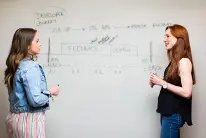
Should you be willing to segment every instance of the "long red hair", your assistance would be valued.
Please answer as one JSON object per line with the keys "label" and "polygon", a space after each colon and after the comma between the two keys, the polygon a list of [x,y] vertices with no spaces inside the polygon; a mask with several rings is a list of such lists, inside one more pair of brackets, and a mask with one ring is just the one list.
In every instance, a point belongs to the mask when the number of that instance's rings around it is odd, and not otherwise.
{"label": "long red hair", "polygon": [[175,24],[171,26],[167,26],[165,30],[171,29],[170,30],[171,34],[178,39],[176,43],[171,49],[167,51],[168,57],[171,63],[171,64],[166,75],[164,79],[167,81],[171,82],[175,84],[176,83],[180,83],[178,82],[179,78],[179,74],[178,67],[179,61],[183,58],[187,58],[191,61],[192,65],[192,74],[193,84],[197,83],[196,82],[194,68],[193,62],[191,49],[188,32],[186,28],[181,25],[177,24]]}

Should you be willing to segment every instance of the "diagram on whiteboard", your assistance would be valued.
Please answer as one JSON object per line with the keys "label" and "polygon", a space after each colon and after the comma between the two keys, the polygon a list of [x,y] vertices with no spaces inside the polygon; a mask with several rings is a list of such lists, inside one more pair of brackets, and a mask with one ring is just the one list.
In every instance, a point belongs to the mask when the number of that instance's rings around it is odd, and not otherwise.
{"label": "diagram on whiteboard", "polygon": [[[155,40],[156,34],[150,32],[159,32],[160,28],[162,30],[167,26],[172,24],[168,22],[138,23],[132,23],[124,25],[116,24],[102,24],[94,25],[96,24],[81,26],[78,25],[74,26],[70,26],[65,23],[67,19],[67,12],[63,8],[55,7],[47,7],[44,9],[42,9],[36,12],[36,17],[35,21],[39,23],[35,25],[37,26],[39,31],[42,35],[43,49],[40,55],[40,58],[44,67],[49,68],[50,72],[54,72],[60,68],[68,68],[70,74],[79,74],[83,73],[86,68],[94,74],[99,75],[103,75],[109,73],[116,74],[120,75],[124,73],[126,69],[133,68],[140,69],[145,72],[158,72],[163,70],[162,61],[162,53],[165,52],[162,47],[163,43],[159,43],[161,40]],[[65,24],[62,24],[63,20]],[[150,40],[154,37],[154,39]],[[161,48],[160,50],[157,49]]]}

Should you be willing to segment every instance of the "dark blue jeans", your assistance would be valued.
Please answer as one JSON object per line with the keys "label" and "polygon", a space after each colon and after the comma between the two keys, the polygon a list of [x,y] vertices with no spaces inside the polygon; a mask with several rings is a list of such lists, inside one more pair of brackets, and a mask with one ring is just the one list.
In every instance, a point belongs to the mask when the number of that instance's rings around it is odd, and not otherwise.
{"label": "dark blue jeans", "polygon": [[180,128],[184,125],[185,121],[183,119],[180,115],[181,114],[175,113],[170,116],[161,115],[161,131],[160,138],[180,138]]}

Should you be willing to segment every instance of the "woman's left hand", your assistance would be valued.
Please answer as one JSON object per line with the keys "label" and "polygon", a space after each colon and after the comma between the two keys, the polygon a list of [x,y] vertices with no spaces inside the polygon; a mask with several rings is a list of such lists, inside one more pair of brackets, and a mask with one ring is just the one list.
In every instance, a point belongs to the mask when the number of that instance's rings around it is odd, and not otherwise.
{"label": "woman's left hand", "polygon": [[157,75],[153,73],[152,73],[150,77],[150,82],[154,85],[158,85],[162,86],[163,85],[165,81],[162,79]]}

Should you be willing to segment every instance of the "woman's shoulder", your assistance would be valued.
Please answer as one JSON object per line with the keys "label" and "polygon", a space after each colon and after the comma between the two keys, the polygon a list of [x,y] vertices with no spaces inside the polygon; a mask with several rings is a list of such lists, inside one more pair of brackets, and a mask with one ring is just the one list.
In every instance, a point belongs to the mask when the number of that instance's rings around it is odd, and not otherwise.
{"label": "woman's shoulder", "polygon": [[179,69],[182,70],[191,70],[192,66],[192,63],[189,58],[182,58],[179,62]]}
{"label": "woman's shoulder", "polygon": [[22,60],[20,63],[18,68],[24,71],[26,71],[32,68],[34,68],[38,67],[38,63],[34,62],[36,61],[30,60]]}
{"label": "woman's shoulder", "polygon": [[179,62],[179,64],[188,65],[192,64],[189,58],[181,58]]}

